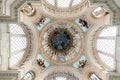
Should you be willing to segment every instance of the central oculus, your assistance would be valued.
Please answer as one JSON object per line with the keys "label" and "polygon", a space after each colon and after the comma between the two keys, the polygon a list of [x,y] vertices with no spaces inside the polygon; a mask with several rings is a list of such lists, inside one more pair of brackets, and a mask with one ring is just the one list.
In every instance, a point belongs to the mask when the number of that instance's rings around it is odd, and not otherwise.
{"label": "central oculus", "polygon": [[65,52],[70,49],[70,48],[72,44],[72,40],[73,42],[72,37],[70,33],[67,29],[57,29],[53,31],[52,31],[49,37],[49,43],[52,49],[56,51],[57,52]]}

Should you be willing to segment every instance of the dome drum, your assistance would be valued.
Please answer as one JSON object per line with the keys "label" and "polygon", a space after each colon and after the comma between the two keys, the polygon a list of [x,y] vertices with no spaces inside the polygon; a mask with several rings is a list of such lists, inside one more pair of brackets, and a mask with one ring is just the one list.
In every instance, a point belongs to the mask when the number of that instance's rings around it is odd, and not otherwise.
{"label": "dome drum", "polygon": [[[83,34],[80,28],[77,27],[77,25],[69,23],[68,21],[56,21],[54,22],[49,24],[45,27],[43,29],[40,36],[40,49],[43,56],[44,57],[49,61],[55,64],[65,64],[71,62],[72,62],[77,59],[78,56],[79,57],[83,50]],[[75,56],[76,58],[74,59]]]}
{"label": "dome drum", "polygon": [[[79,0],[79,1],[77,4],[76,2],[74,6],[72,6],[64,7],[64,4],[61,3],[61,7],[58,6],[58,8],[56,5],[52,5],[52,3],[50,3],[46,0],[42,0],[42,7],[44,12],[45,10],[46,14],[50,15],[49,14],[55,17],[64,18],[68,18],[75,17],[75,15],[78,16],[78,15],[82,15],[83,13],[83,11],[84,13],[87,8],[89,4],[88,0]],[[72,3],[75,1],[71,2]],[[70,3],[69,5],[71,5]]]}

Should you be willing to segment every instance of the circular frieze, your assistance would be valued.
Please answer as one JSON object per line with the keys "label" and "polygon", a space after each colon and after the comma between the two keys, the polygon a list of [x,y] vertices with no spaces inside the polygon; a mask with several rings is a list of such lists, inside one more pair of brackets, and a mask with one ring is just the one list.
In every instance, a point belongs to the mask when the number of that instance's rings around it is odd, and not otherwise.
{"label": "circular frieze", "polygon": [[[42,80],[84,80],[85,79],[83,75],[80,74],[77,70],[72,67],[62,66],[53,66],[49,68],[44,72],[43,71]],[[41,76],[40,77],[41,79]]]}
{"label": "circular frieze", "polygon": [[70,22],[66,21],[56,21],[51,23],[50,23],[43,28],[40,34],[40,50],[44,58],[50,62],[54,63],[55,64],[64,64],[71,63],[78,59],[83,50],[83,43],[84,43],[82,30],[76,25]]}

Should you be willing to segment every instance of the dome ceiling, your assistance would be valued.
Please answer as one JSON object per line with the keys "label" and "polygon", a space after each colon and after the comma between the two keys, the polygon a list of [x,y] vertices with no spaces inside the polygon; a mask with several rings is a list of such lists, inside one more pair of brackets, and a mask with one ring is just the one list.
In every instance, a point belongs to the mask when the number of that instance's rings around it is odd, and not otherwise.
{"label": "dome ceiling", "polygon": [[78,56],[79,57],[83,50],[83,34],[81,30],[82,29],[80,29],[74,24],[69,23],[71,22],[65,21],[56,21],[54,22],[53,22],[49,24],[43,28],[40,34],[40,50],[43,56],[50,62],[57,64],[61,63],[63,64],[69,62],[67,61],[72,62],[73,62],[74,59],[72,58],[76,57],[76,60]]}
{"label": "dome ceiling", "polygon": [[[97,5],[89,7],[89,3],[86,1],[82,7],[78,6],[76,6],[80,8],[79,9],[77,8],[70,12],[69,9],[65,9],[69,13],[63,12],[62,13],[58,11],[57,12],[58,7],[60,11],[62,10],[62,7],[58,6],[60,7],[57,6],[57,9],[55,7],[51,7],[45,3],[45,6],[43,1],[42,3],[42,10],[39,6],[39,4],[31,2],[31,5],[28,5],[28,3],[25,3],[21,8],[21,10],[24,10],[24,6],[26,5],[30,6],[30,11],[35,10],[34,14],[32,15],[27,15],[23,12],[20,12],[20,16],[22,16],[25,18],[20,18],[20,19],[24,24],[31,25],[31,28],[37,31],[38,35],[39,45],[38,52],[34,61],[33,60],[33,65],[37,71],[34,72],[38,72],[38,77],[44,75],[42,76],[47,76],[41,79],[48,79],[52,80],[54,76],[55,78],[55,80],[60,79],[70,79],[66,77],[60,77],[62,76],[60,75],[65,76],[61,74],[68,74],[67,72],[63,73],[60,73],[62,72],[58,71],[58,76],[54,75],[56,76],[53,75],[55,70],[52,71],[45,74],[42,74],[42,73],[47,71],[51,68],[58,68],[59,66],[63,67],[66,66],[67,68],[72,67],[70,68],[77,70],[74,72],[78,71],[79,75],[81,75],[83,76],[85,72],[87,72],[89,76],[90,71],[91,72],[97,73],[94,69],[90,70],[88,70],[92,67],[96,66],[95,64],[91,64],[94,58],[96,58],[96,56],[92,54],[93,52],[86,52],[90,50],[88,47],[93,48],[90,44],[92,40],[89,40],[88,37],[85,37],[94,30],[99,29],[98,27],[104,27],[102,26],[106,24],[110,25],[111,24],[110,21],[111,13],[108,8],[104,5],[100,8],[103,9],[104,7],[105,11],[103,12],[101,13],[101,10],[98,15],[102,13],[103,15],[97,18],[91,13],[100,6],[97,6]],[[74,12],[79,13],[80,11],[81,15],[77,15],[77,19],[74,15],[74,17],[73,19],[65,17],[60,18],[61,16],[62,15],[67,14],[64,16],[72,17],[70,15],[73,14],[75,15]],[[50,12],[55,13],[54,15],[54,18],[50,13],[49,15],[47,14],[46,13],[44,9],[45,9]],[[103,14],[106,10],[106,13],[108,10],[109,14]],[[106,64],[97,64],[100,66],[104,66]],[[85,10],[84,15],[81,11],[82,10],[80,9]],[[26,21],[30,19],[30,23]],[[89,57],[88,59],[88,54],[91,54]],[[55,6],[55,2],[50,4],[54,4]],[[95,34],[95,32],[93,31],[94,36]],[[53,11],[54,8],[56,12]],[[100,58],[99,60],[102,62]],[[101,76],[97,76],[100,77],[101,79]],[[50,2],[54,2],[54,0],[53,1]],[[33,9],[31,9],[31,8],[35,8]],[[67,15],[68,13],[70,14],[68,15]],[[68,76],[70,75],[65,75]],[[89,77],[84,77],[87,78]],[[104,22],[103,20],[104,18]]]}
{"label": "dome ceiling", "polygon": [[[62,0],[37,0],[33,2],[29,0],[25,2],[25,0],[16,1],[12,0],[15,2],[13,3],[9,3],[9,4],[11,11],[10,17],[8,16],[4,16],[0,17],[0,21],[4,20],[8,21],[10,20],[14,22],[17,22],[29,28],[24,30],[18,26],[16,24],[14,28],[10,27],[10,35],[11,33],[10,42],[10,49],[11,49],[10,53],[11,53],[9,61],[10,63],[9,65],[13,67],[20,62],[22,62],[22,67],[21,65],[17,65],[21,70],[22,77],[25,77],[23,73],[29,73],[31,70],[34,74],[35,72],[34,76],[35,80],[70,80],[77,80],[96,79],[100,80],[102,79],[104,80],[103,74],[100,73],[104,70],[105,72],[107,69],[112,71],[115,70],[115,52],[116,32],[117,28],[113,28],[113,26],[109,26],[109,28],[104,29],[100,29],[107,26],[104,25],[113,25],[112,21],[110,20],[119,20],[119,15],[117,19],[115,14],[119,14],[117,13],[112,13],[117,10],[113,10],[109,4],[109,6],[102,4],[90,4],[90,0],[64,0],[64,4]],[[28,74],[27,76],[28,80],[30,75],[33,78],[32,74]],[[101,10],[94,11],[100,6]],[[3,9],[3,11],[6,11],[6,14],[10,13],[9,10],[7,11]],[[103,15],[99,17],[95,17],[95,16],[101,14]],[[93,73],[94,75],[89,76],[91,75],[88,73]],[[91,14],[95,12],[95,15]],[[25,57],[24,53],[27,53]],[[6,2],[8,3],[10,1],[9,0]],[[104,9],[103,13],[102,9]],[[16,37],[16,36],[16,35],[20,37]],[[95,2],[95,0],[92,1]],[[107,12],[107,14],[104,13]],[[111,9],[108,8],[110,7]]]}

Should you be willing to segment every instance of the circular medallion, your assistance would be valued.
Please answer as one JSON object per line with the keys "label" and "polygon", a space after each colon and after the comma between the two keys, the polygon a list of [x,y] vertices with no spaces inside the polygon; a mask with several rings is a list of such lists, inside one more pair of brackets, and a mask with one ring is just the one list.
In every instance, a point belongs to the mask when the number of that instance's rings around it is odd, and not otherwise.
{"label": "circular medallion", "polygon": [[44,58],[50,62],[56,64],[65,64],[69,63],[68,64],[73,62],[74,61],[78,59],[83,50],[83,34],[81,29],[76,25],[70,22],[66,21],[57,21],[50,23],[43,28],[40,34],[40,50]]}

